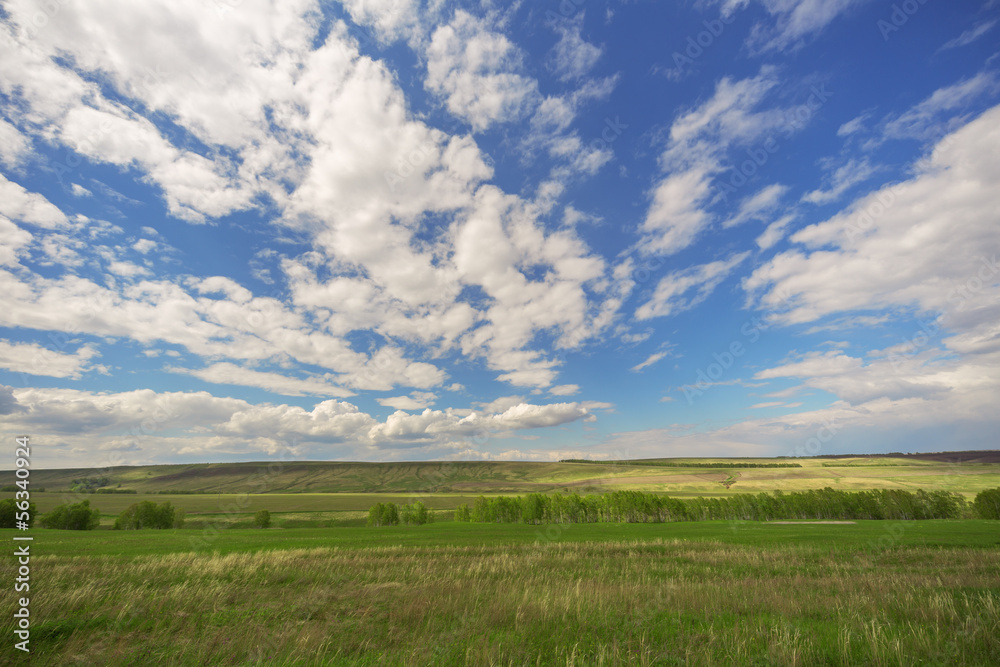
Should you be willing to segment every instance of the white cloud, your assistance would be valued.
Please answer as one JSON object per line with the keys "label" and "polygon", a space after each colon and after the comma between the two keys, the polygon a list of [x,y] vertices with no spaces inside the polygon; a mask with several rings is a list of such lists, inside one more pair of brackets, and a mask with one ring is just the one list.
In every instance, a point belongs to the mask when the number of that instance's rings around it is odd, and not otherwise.
{"label": "white cloud", "polygon": [[572,80],[581,78],[591,70],[600,58],[602,54],[602,49],[584,40],[581,35],[584,12],[579,12],[574,18],[557,22],[553,25],[560,37],[551,54],[552,69],[561,80]]}
{"label": "white cloud", "polygon": [[419,12],[419,3],[415,0],[345,0],[344,5],[355,23],[374,27],[380,40],[389,44],[397,39],[414,40],[419,39],[422,33]]}
{"label": "white cloud", "polygon": [[73,353],[65,353],[33,343],[18,343],[0,339],[0,368],[17,373],[38,376],[78,379],[86,372],[93,370],[106,371],[105,366],[94,365],[89,361],[100,354],[90,345],[82,345]]}
{"label": "white cloud", "polygon": [[462,9],[456,11],[452,21],[434,30],[427,52],[427,78],[425,84],[429,91],[444,98],[450,113],[468,122],[476,131],[484,131],[494,124],[516,120],[525,116],[538,102],[537,82],[522,74],[522,52],[503,35],[490,29],[486,20],[477,18]]}
{"label": "white cloud", "polygon": [[[868,0],[758,0],[775,20],[775,25],[756,24],[749,40],[751,47],[762,51],[795,49],[803,45],[807,39],[816,35],[839,16],[862,4]],[[737,1],[727,0],[727,7],[747,4],[748,0]]]}
{"label": "white cloud", "polygon": [[992,72],[981,72],[975,76],[938,90],[905,113],[890,118],[885,124],[884,133],[886,138],[901,139],[911,138],[937,140],[945,133],[954,129],[968,121],[970,116],[957,112],[967,109],[972,102],[982,97],[994,95],[998,89],[997,78]]}
{"label": "white cloud", "polygon": [[779,204],[781,197],[788,191],[788,186],[780,184],[772,184],[762,189],[755,194],[741,201],[737,213],[731,218],[723,223],[723,227],[731,227],[750,220],[762,220]]}
{"label": "white cloud", "polygon": [[335,384],[336,376],[329,374],[317,377],[299,378],[279,373],[258,371],[226,362],[219,362],[200,369],[191,369],[167,366],[166,371],[193,376],[210,383],[256,387],[284,396],[326,396],[342,398],[352,396],[354,393]]}
{"label": "white cloud", "polygon": [[384,406],[406,411],[423,410],[427,408],[435,402],[437,395],[432,392],[414,392],[407,396],[400,396],[376,399],[379,404]]}
{"label": "white cloud", "polygon": [[132,246],[136,251],[144,255],[156,249],[159,245],[157,242],[150,239],[143,238],[135,242]]}
{"label": "white cloud", "polygon": [[[66,389],[0,389],[0,410],[5,416],[5,432],[47,433],[47,445],[34,461],[39,467],[120,465],[163,462],[176,454],[217,460],[220,454],[247,456],[258,455],[357,459],[363,456],[393,457],[412,451],[416,443],[433,447],[436,454],[447,454],[467,447],[482,436],[507,436],[519,430],[556,427],[593,418],[589,408],[577,403],[538,405],[521,403],[493,413],[464,410],[428,410],[412,415],[398,411],[381,423],[349,403],[333,399],[318,402],[310,409],[284,404],[254,404],[238,399],[217,397],[205,392],[156,392],[149,390],[115,393],[95,393]],[[97,452],[111,451],[103,462]]]}
{"label": "white cloud", "polygon": [[549,395],[560,396],[568,396],[576,394],[580,392],[580,386],[576,384],[564,384],[551,387],[548,389]]}
{"label": "white cloud", "polygon": [[20,185],[7,179],[4,175],[0,173],[0,214],[13,220],[23,222],[47,229],[54,229],[67,226],[69,222],[64,213],[40,194],[28,191]]}
{"label": "white cloud", "polygon": [[842,124],[838,129],[837,136],[844,137],[850,136],[863,130],[867,121],[871,117],[871,112],[866,112]]}
{"label": "white cloud", "polygon": [[666,357],[668,353],[666,352],[657,352],[649,355],[645,360],[634,366],[630,370],[634,372],[638,372],[656,363]]}
{"label": "white cloud", "polygon": [[997,19],[987,21],[983,21],[966,30],[959,36],[945,43],[940,50],[945,50],[962,47],[972,43],[990,31],[996,25]]}
{"label": "white cloud", "polygon": [[[758,76],[737,81],[727,78],[719,81],[711,98],[693,109],[679,115],[670,126],[668,143],[659,160],[666,174],[653,188],[651,196],[652,201],[640,228],[643,237],[639,247],[646,254],[673,254],[691,245],[700,233],[714,221],[714,215],[707,210],[720,194],[713,186],[713,179],[726,171],[726,156],[732,147],[749,147],[771,136],[781,128],[783,136],[798,129],[788,124],[788,112],[780,108],[757,110],[766,96],[778,83],[774,68],[764,67]],[[771,205],[783,192],[780,185],[771,185],[762,192],[760,201],[748,200],[747,205]],[[757,212],[749,210],[733,219],[752,216]]]}
{"label": "white cloud", "polygon": [[32,234],[18,226],[4,216],[0,214],[0,266],[15,267],[20,263],[20,258],[33,239]]}
{"label": "white cloud", "polygon": [[852,159],[840,167],[829,177],[830,186],[827,190],[818,189],[807,193],[802,197],[802,201],[819,205],[830,203],[837,200],[851,187],[868,179],[876,171],[866,158]]}
{"label": "white cloud", "polygon": [[9,168],[19,167],[31,150],[30,140],[11,124],[0,118],[0,162]]}
{"label": "white cloud", "polygon": [[71,190],[74,196],[81,197],[89,197],[94,196],[92,192],[86,188],[75,183],[71,184]]}
{"label": "white cloud", "polygon": [[[939,143],[929,158],[918,165],[916,175],[907,182],[885,187],[862,198],[829,220],[799,230],[791,239],[799,246],[780,254],[754,272],[744,283],[751,293],[763,292],[760,304],[777,311],[776,317],[785,322],[811,322],[831,313],[913,306],[924,312],[952,312],[957,289],[985,270],[981,258],[991,259],[1000,249],[1000,238],[996,233],[996,212],[1000,207],[1000,193],[994,185],[1000,181],[1000,168],[993,158],[1000,148],[1000,106],[990,110]],[[994,297],[996,280],[993,276],[980,294],[985,302]]]}
{"label": "white cloud", "polygon": [[[748,251],[734,255],[728,259],[712,262],[669,274],[660,280],[651,299],[638,308],[635,315],[637,319],[642,320],[665,316],[688,309],[704,301],[725,278],[741,263],[749,256]],[[686,296],[693,290],[693,294]]]}
{"label": "white cloud", "polygon": [[789,214],[769,224],[765,230],[755,241],[758,246],[761,250],[766,250],[772,247],[785,237],[787,227],[796,219],[795,214]]}

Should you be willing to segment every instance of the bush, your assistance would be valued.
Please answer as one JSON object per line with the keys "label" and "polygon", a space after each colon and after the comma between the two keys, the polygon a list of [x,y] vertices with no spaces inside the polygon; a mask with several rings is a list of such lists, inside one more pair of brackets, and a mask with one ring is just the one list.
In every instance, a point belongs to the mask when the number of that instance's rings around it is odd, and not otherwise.
{"label": "bush", "polygon": [[92,530],[98,528],[100,521],[100,510],[90,508],[89,500],[85,500],[80,503],[74,504],[63,504],[44,514],[41,519],[42,526],[49,528],[72,530]]}
{"label": "bush", "polygon": [[978,493],[974,501],[974,508],[978,516],[983,519],[1000,519],[1000,488],[996,488],[982,491]]}
{"label": "bush", "polygon": [[[27,524],[29,528],[33,525],[35,517],[37,512],[35,504],[24,500],[16,501],[13,499],[6,499],[0,502],[0,528],[17,528],[17,514],[26,511],[28,512]],[[22,503],[20,509],[17,504],[18,502]]]}
{"label": "bush", "polygon": [[460,504],[456,509],[454,515],[454,520],[462,522],[471,522],[471,513],[468,504]]}
{"label": "bush", "polygon": [[255,514],[254,521],[254,526],[258,528],[269,528],[271,522],[270,511],[262,509]]}
{"label": "bush", "polygon": [[116,520],[114,526],[114,530],[134,530],[146,528],[167,529],[175,526],[175,510],[169,501],[163,503],[159,506],[149,500],[134,504],[125,509]]}
{"label": "bush", "polygon": [[75,493],[94,493],[97,488],[108,486],[111,480],[107,477],[73,479],[70,490]]}

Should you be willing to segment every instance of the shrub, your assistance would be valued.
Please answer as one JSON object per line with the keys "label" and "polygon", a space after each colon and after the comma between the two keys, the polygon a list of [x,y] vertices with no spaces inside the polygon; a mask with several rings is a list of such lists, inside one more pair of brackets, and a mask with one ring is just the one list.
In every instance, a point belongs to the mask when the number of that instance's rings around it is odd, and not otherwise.
{"label": "shrub", "polygon": [[89,477],[91,478],[73,479],[70,490],[75,493],[94,493],[97,488],[108,486],[111,480],[107,477]]}
{"label": "shrub", "polygon": [[1000,519],[1000,488],[995,488],[982,491],[978,493],[974,501],[974,507],[977,514],[980,518],[987,519]]}
{"label": "shrub", "polygon": [[454,520],[462,522],[471,522],[471,513],[468,504],[460,504],[456,509],[454,515]]}
{"label": "shrub", "polygon": [[267,528],[270,526],[271,520],[270,514],[268,510],[262,509],[255,514],[254,521],[254,526],[258,528]]}
{"label": "shrub", "polygon": [[41,521],[42,526],[49,528],[72,530],[92,530],[98,528],[100,521],[100,510],[90,508],[89,500],[85,500],[80,503],[59,505],[42,516]]}
{"label": "shrub", "polygon": [[[24,511],[28,512],[27,522],[29,529],[33,524],[37,511],[34,503],[28,502],[23,500],[19,501],[15,501],[15,499],[6,499],[0,502],[0,528],[16,528],[17,514]],[[20,509],[17,504],[18,502],[22,503]]]}
{"label": "shrub", "polygon": [[130,506],[123,511],[115,521],[114,530],[134,530],[146,528],[165,529],[175,527],[175,510],[169,501],[165,502],[158,506],[151,501],[141,501]]}

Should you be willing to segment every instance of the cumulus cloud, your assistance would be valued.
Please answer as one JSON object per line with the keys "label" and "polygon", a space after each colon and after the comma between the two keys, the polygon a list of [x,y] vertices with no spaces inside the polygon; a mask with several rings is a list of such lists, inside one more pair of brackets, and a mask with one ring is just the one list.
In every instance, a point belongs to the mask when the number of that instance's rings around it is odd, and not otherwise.
{"label": "cumulus cloud", "polygon": [[[64,389],[0,389],[0,411],[8,416],[4,427],[12,432],[38,433],[41,425],[51,441],[35,462],[40,465],[95,464],[94,451],[88,446],[97,440],[108,445],[108,449],[128,453],[128,462],[159,462],[177,452],[200,458],[223,455],[279,454],[300,456],[306,453],[325,457],[358,458],[375,453],[381,458],[412,450],[416,446],[433,447],[439,453],[453,453],[484,437],[507,435],[517,431],[556,427],[582,420],[594,420],[591,409],[578,403],[533,404],[519,403],[496,412],[426,409],[416,415],[398,411],[380,422],[351,403],[333,399],[320,401],[309,409],[289,404],[254,404],[243,400],[213,396],[206,392],[154,392],[150,390],[116,393],[96,393]],[[122,454],[117,454],[118,465],[123,464]]]}
{"label": "cumulus cloud", "polygon": [[92,364],[89,360],[100,355],[92,345],[80,345],[74,353],[67,353],[32,343],[15,343],[5,340],[0,340],[0,368],[24,375],[79,379],[85,373],[92,370],[106,371],[105,366]]}
{"label": "cumulus cloud", "polygon": [[[955,310],[948,298],[957,299],[956,290],[980,271],[982,258],[991,259],[1000,249],[995,230],[995,212],[1000,205],[995,184],[1000,177],[993,155],[1000,147],[1000,107],[994,107],[939,143],[911,180],[885,187],[861,198],[830,219],[798,231],[791,239],[797,246],[778,255],[757,270],[744,282],[750,293],[761,293],[760,304],[779,310],[778,318],[786,322],[811,322],[823,316],[853,310],[869,310],[896,307],[915,307],[927,313]],[[988,282],[992,289],[982,291],[984,301],[992,298],[996,278]]]}
{"label": "cumulus cloud", "polygon": [[497,123],[508,122],[524,117],[538,101],[537,81],[521,73],[523,56],[519,49],[501,33],[491,30],[487,21],[476,17],[463,10],[457,10],[452,20],[434,31],[427,52],[428,61],[426,86],[429,91],[442,97],[451,113],[467,122],[477,131],[482,131]]}
{"label": "cumulus cloud", "polygon": [[41,228],[54,229],[67,226],[69,221],[64,213],[40,194],[28,191],[20,185],[7,179],[4,175],[0,173],[0,214],[14,220],[30,224]]}

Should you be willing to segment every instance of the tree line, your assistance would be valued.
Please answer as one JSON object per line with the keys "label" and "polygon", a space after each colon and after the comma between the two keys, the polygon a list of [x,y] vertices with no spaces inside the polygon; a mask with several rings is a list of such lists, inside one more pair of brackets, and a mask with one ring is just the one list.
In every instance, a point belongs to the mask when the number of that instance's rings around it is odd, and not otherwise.
{"label": "tree line", "polygon": [[394,502],[377,503],[370,508],[367,521],[369,527],[393,526],[401,524],[412,525],[421,525],[433,521],[433,516],[421,500],[414,503],[397,506]]}
{"label": "tree line", "polygon": [[[968,503],[961,494],[945,491],[910,491],[900,490],[840,491],[828,487],[818,490],[733,495],[720,498],[698,498],[682,499],[636,491],[617,491],[599,495],[559,494],[549,495],[534,493],[523,496],[478,497],[471,508],[465,504],[455,511],[455,520],[490,523],[618,523],[723,520],[767,521],[772,520],[905,520],[961,518],[968,512]],[[981,493],[971,508],[982,518],[1000,518],[1000,489]]]}

